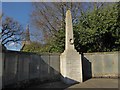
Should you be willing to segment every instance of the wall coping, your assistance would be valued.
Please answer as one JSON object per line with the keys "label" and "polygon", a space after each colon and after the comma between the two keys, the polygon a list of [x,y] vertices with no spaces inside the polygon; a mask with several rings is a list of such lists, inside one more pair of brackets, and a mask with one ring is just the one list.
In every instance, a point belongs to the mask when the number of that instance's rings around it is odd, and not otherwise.
{"label": "wall coping", "polygon": [[115,54],[120,53],[120,51],[115,51],[113,52],[97,52],[87,53],[83,53],[84,55],[91,54]]}
{"label": "wall coping", "polygon": [[1,53],[11,53],[20,54],[33,55],[60,55],[60,53],[42,53],[32,52],[28,52],[18,51],[6,50]]}
{"label": "wall coping", "polygon": [[[6,51],[2,51],[2,53],[11,53],[24,54],[29,55],[27,54],[31,55],[35,55],[33,54],[38,55],[61,55],[61,53],[43,53],[31,52],[27,52],[19,51],[5,50]],[[90,55],[97,54],[115,54],[120,53],[120,51],[116,51],[112,52],[94,52],[88,53],[84,53],[82,54],[87,55],[92,54]]]}

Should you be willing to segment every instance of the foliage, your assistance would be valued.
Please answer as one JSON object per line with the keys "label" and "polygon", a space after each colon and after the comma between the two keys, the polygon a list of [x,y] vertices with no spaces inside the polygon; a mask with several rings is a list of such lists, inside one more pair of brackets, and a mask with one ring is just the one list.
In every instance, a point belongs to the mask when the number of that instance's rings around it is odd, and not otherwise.
{"label": "foliage", "polygon": [[[120,31],[120,24],[118,24],[118,17],[119,19],[118,13],[119,7],[118,9],[118,4],[114,3],[116,4],[112,4],[105,6],[103,6],[99,8],[94,7],[94,10],[90,11],[84,12],[81,13],[81,17],[79,19],[74,25],[74,30],[75,44],[75,48],[80,52],[94,52],[111,51],[115,51],[119,49],[120,49],[120,35],[119,37]],[[55,50],[53,51],[62,52],[63,52],[65,43],[64,40],[65,40],[64,37],[65,33],[63,32],[66,30],[60,30],[52,43]]]}
{"label": "foliage", "polygon": [[36,42],[32,42],[29,44],[25,44],[22,49],[22,51],[26,52],[30,52],[43,53],[50,52],[48,53],[58,52],[56,53],[60,52],[64,52],[63,51],[65,47],[64,45],[65,41],[65,30],[59,30],[56,34],[57,37],[54,37],[50,38],[48,44],[43,44]]}
{"label": "foliage", "polygon": [[120,35],[119,37],[120,30],[119,32],[120,28],[120,25],[118,23],[118,12],[119,8],[118,7],[117,8],[118,4],[110,4],[112,5],[105,6],[98,9],[95,8],[92,12],[89,12],[85,13],[81,16],[79,21],[75,27],[74,26],[75,33],[79,33],[74,35],[76,35],[75,38],[76,36],[75,43],[76,49],[80,52],[93,52],[110,51],[115,51],[119,49],[120,49]]}
{"label": "foliage", "polygon": [[[118,21],[120,17],[119,16],[119,10],[120,10],[119,6],[120,4],[118,3],[113,3],[109,4],[102,4],[99,8],[97,4],[93,6],[92,7],[92,8],[85,12],[81,10],[80,17],[76,17],[78,18],[73,24],[74,35],[75,43],[75,48],[80,52],[95,52],[112,51],[116,51],[120,49],[120,24]],[[34,44],[30,46],[27,47],[30,49],[32,50],[29,50],[25,49],[28,51],[32,51],[32,52],[36,51],[41,52],[63,52],[65,48],[65,28],[63,27],[61,27],[52,37],[48,39],[48,43],[45,45],[40,45]]]}
{"label": "foliage", "polygon": [[27,52],[39,52],[37,53],[49,52],[49,45],[43,45],[37,42],[31,42],[31,43],[24,46],[22,50],[22,51]]}
{"label": "foliage", "polygon": [[55,37],[53,37],[50,43],[51,50],[49,51],[51,52],[63,52],[65,48],[65,31],[66,30],[62,29],[60,30],[56,33]]}

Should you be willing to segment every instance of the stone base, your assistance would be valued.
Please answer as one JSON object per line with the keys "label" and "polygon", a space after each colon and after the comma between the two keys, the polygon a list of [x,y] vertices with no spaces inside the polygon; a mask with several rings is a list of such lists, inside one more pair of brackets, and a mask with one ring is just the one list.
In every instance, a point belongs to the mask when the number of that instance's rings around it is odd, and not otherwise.
{"label": "stone base", "polygon": [[70,49],[72,50],[65,50],[60,56],[60,69],[62,76],[62,81],[66,83],[67,84],[72,84],[76,83],[81,82],[83,81],[82,76],[82,66],[81,55],[74,49]]}

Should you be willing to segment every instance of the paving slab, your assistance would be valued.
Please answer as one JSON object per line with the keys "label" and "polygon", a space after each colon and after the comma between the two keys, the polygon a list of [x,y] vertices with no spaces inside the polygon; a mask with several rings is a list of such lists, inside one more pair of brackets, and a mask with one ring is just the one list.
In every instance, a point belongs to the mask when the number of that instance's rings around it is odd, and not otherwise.
{"label": "paving slab", "polygon": [[90,79],[82,83],[76,84],[69,87],[68,89],[73,88],[118,88],[118,79],[102,78],[92,78],[94,79]]}

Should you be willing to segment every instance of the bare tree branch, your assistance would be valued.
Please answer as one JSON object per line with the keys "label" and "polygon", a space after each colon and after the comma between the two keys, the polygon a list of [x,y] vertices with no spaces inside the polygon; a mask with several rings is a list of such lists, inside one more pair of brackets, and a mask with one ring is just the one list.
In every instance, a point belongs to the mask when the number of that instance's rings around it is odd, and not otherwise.
{"label": "bare tree branch", "polygon": [[4,45],[10,42],[20,42],[18,41],[22,40],[23,29],[21,25],[16,21],[15,21],[11,18],[7,17],[3,20],[2,25],[2,31],[0,39],[2,44]]}

